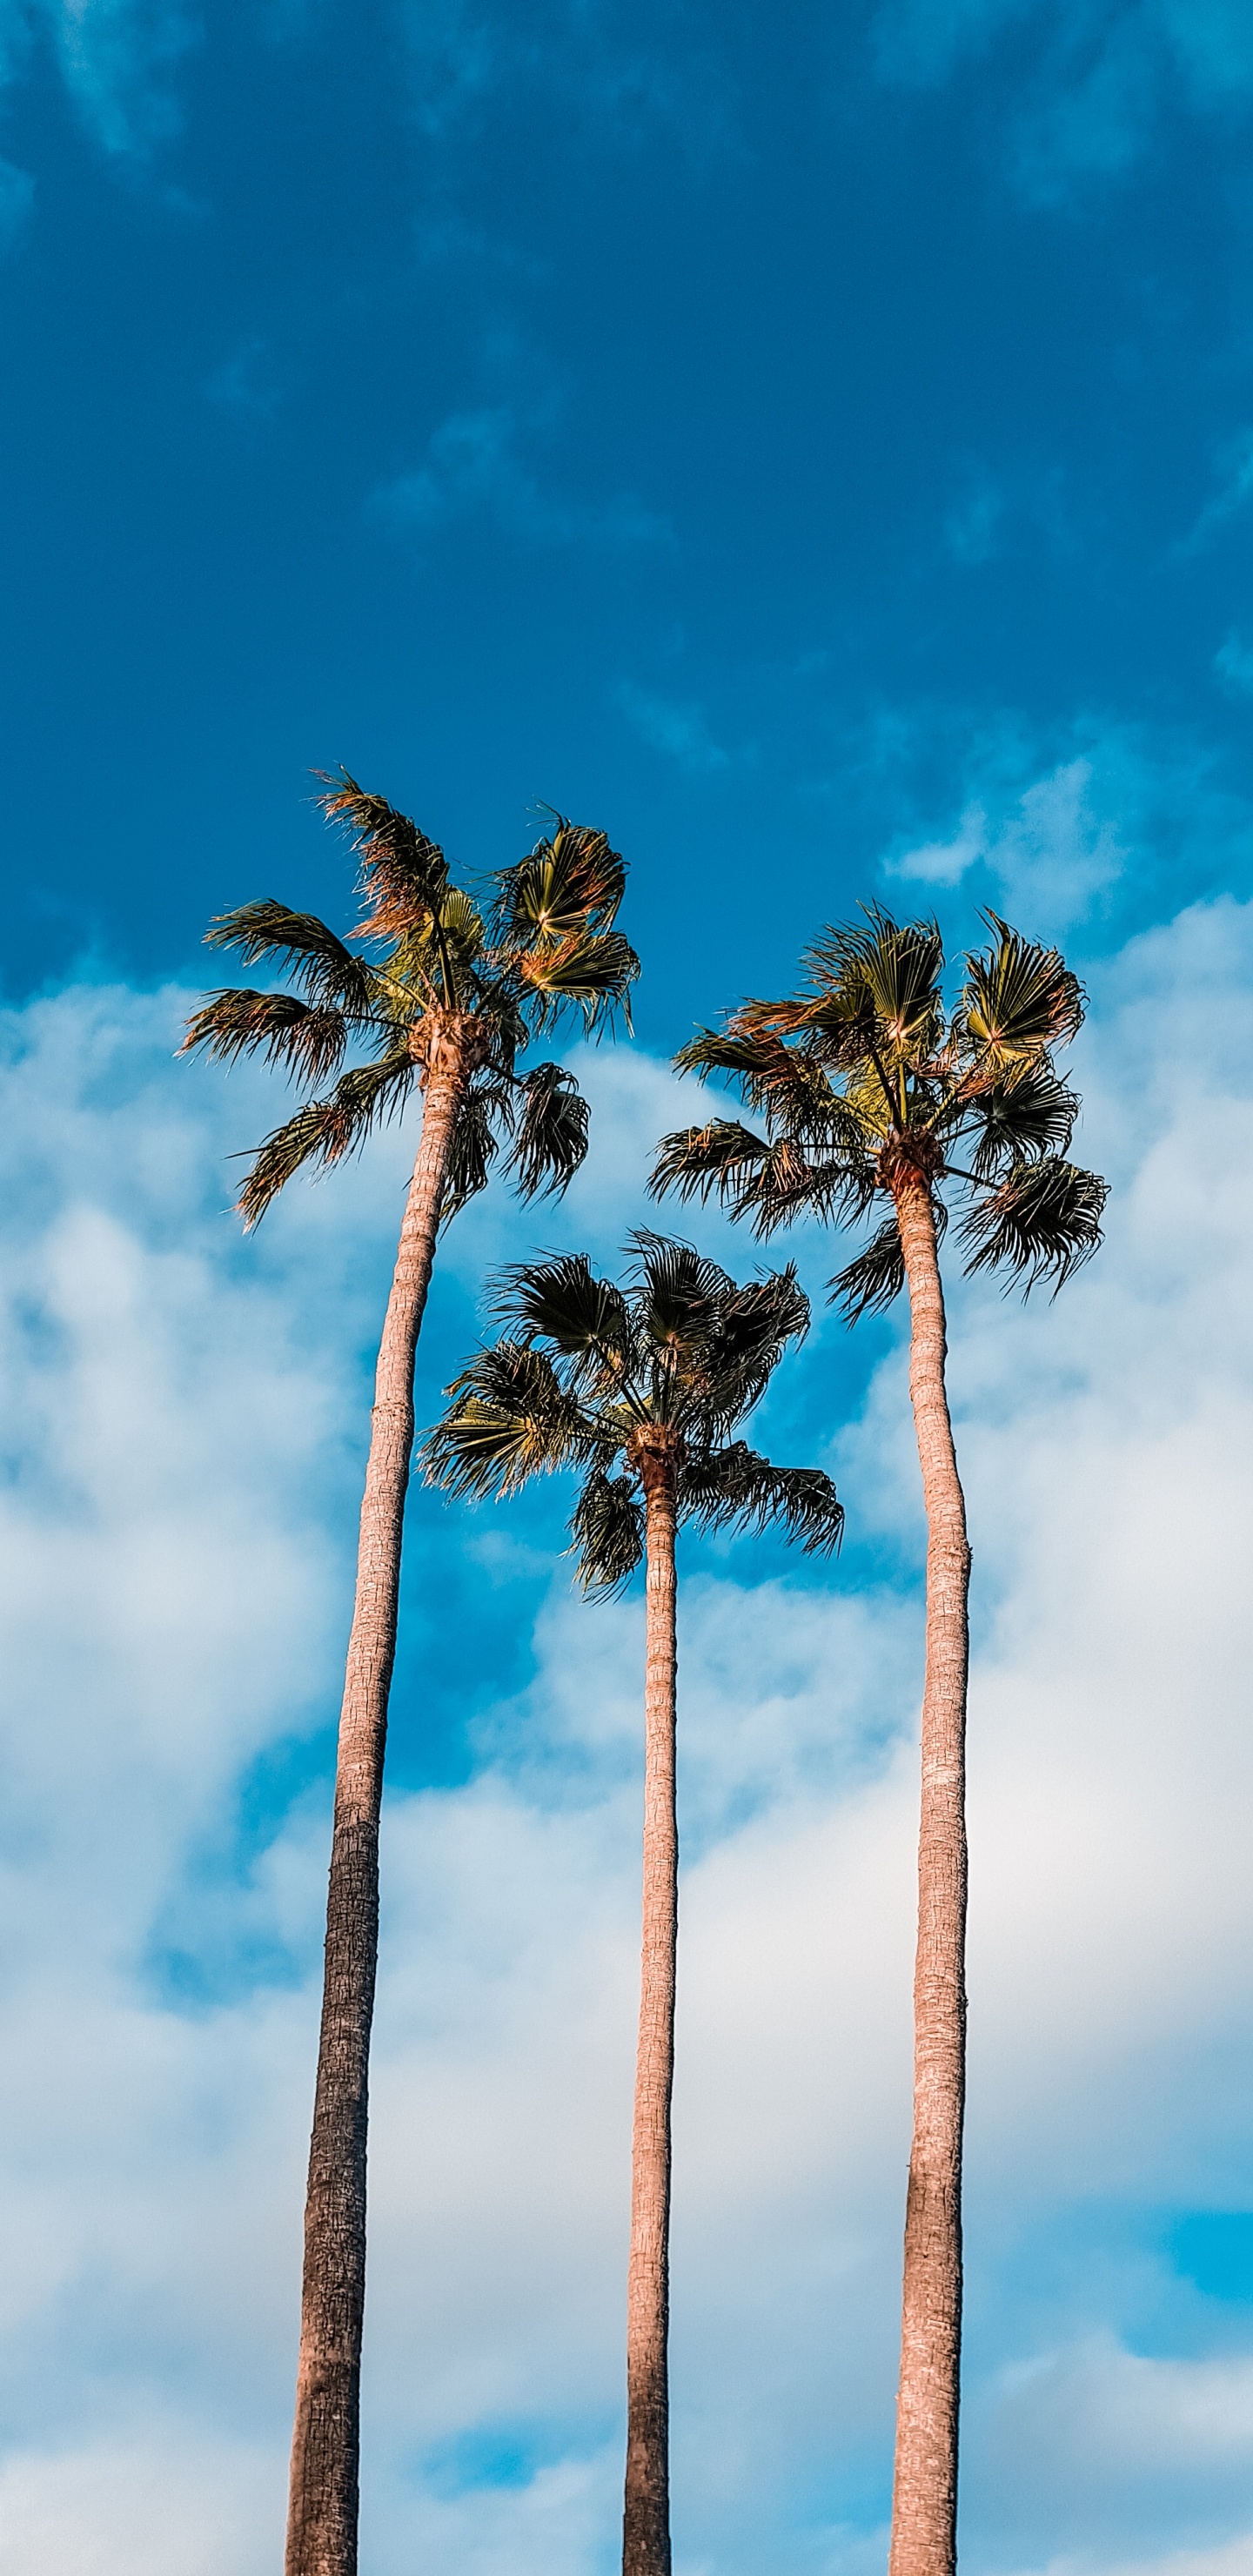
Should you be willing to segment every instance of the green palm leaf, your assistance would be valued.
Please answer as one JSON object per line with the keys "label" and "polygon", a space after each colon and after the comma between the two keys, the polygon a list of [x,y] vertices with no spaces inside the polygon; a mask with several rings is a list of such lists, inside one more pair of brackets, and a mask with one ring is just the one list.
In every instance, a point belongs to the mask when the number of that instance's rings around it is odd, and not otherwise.
{"label": "green palm leaf", "polygon": [[540,941],[515,953],[511,965],[532,1008],[538,1030],[552,1024],[562,1007],[573,1003],[581,1008],[588,1032],[607,1026],[619,1006],[629,1031],[631,1025],[629,991],[639,972],[639,960],[622,933],[611,931],[600,934],[573,933],[560,942]]}
{"label": "green palm leaf", "polygon": [[1046,1051],[1073,1038],[1083,1021],[1082,988],[1057,951],[1030,943],[992,912],[984,916],[995,935],[988,952],[967,957],[968,974],[960,1005],[960,1024],[976,1055],[978,1067],[1005,1083],[1036,1067]]}
{"label": "green palm leaf", "polygon": [[441,1422],[428,1434],[418,1453],[426,1478],[451,1494],[480,1497],[509,1494],[534,1475],[583,1461],[596,1454],[597,1430],[560,1378],[549,1357],[530,1346],[505,1341],[478,1354],[447,1390],[453,1400]]}
{"label": "green palm leaf", "polygon": [[494,1126],[501,1107],[498,1087],[473,1084],[463,1098],[457,1113],[447,1160],[441,1206],[441,1224],[447,1224],[476,1195],[486,1187],[499,1148]]}
{"label": "green palm leaf", "polygon": [[508,1163],[517,1176],[521,1196],[528,1200],[538,1195],[561,1196],[586,1158],[590,1112],[573,1076],[557,1064],[541,1064],[520,1078],[514,1106],[514,1140]]}
{"label": "green palm leaf", "polygon": [[847,1323],[853,1324],[864,1314],[885,1311],[905,1287],[905,1269],[898,1225],[894,1214],[882,1225],[866,1248],[843,1268],[829,1283],[832,1299],[842,1306]]}
{"label": "green palm leaf", "polygon": [[992,1267],[1006,1267],[1014,1278],[1025,1277],[1024,1294],[1044,1279],[1052,1278],[1056,1289],[1096,1251],[1102,1238],[1101,1217],[1108,1195],[1108,1184],[1095,1174],[1077,1168],[1057,1157],[1047,1157],[1015,1166],[996,1190],[976,1201],[962,1221],[960,1236],[972,1255],[966,1265],[968,1275]]}
{"label": "green palm leaf", "polygon": [[541,840],[518,866],[500,872],[493,932],[497,942],[519,947],[530,944],[538,934],[559,941],[584,930],[610,931],[625,894],[626,865],[603,831],[576,825],[558,816],[555,834]]}
{"label": "green palm leaf", "polygon": [[311,1005],[288,993],[270,993],[238,988],[217,990],[190,1019],[180,1053],[191,1053],[202,1047],[211,1058],[228,1061],[260,1050],[269,1062],[281,1065],[305,1081],[317,1083],[336,1069],[343,1059],[349,1032],[342,1010],[327,1005]]}
{"label": "green palm leaf", "polygon": [[327,819],[344,824],[359,860],[362,890],[367,912],[360,933],[362,937],[400,940],[429,923],[438,913],[448,883],[448,868],[443,852],[410,819],[380,796],[366,791],[343,769],[325,780],[325,792],[319,801]]}
{"label": "green palm leaf", "polygon": [[270,956],[282,959],[297,986],[318,1006],[339,1008],[352,1020],[372,1025],[380,1008],[380,989],[373,969],[350,950],[318,916],[294,911],[270,897],[245,905],[213,920],[205,938],[210,947],[237,947],[248,965]]}
{"label": "green palm leaf", "polygon": [[375,1063],[349,1068],[326,1098],[310,1103],[263,1141],[239,1194],[237,1206],[249,1230],[259,1221],[279,1191],[298,1169],[308,1164],[325,1168],[361,1147],[378,1120],[398,1114],[410,1089],[416,1069],[407,1045],[396,1047]]}
{"label": "green palm leaf", "polygon": [[641,1563],[644,1552],[644,1512],[635,1480],[627,1474],[611,1476],[596,1468],[585,1479],[570,1525],[580,1584],[587,1593],[604,1596],[620,1592]]}
{"label": "green palm leaf", "polygon": [[734,1528],[763,1531],[774,1527],[801,1541],[806,1553],[829,1554],[840,1545],[845,1517],[830,1479],[820,1470],[777,1468],[742,1442],[738,1442],[684,1462],[680,1477],[680,1501],[684,1516],[706,1530]]}
{"label": "green palm leaf", "polygon": [[991,1180],[1012,1162],[1066,1154],[1080,1107],[1076,1095],[1061,1082],[1046,1059],[1029,1067],[1009,1088],[999,1085],[982,1094],[972,1106],[974,1144],[970,1159],[976,1179]]}

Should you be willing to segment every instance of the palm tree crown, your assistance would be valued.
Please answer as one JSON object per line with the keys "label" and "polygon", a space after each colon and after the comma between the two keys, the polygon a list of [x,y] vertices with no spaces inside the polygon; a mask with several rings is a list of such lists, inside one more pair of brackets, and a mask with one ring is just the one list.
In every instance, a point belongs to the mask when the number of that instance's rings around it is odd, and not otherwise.
{"label": "palm tree crown", "polygon": [[[876,907],[863,924],[826,931],[805,959],[809,987],[790,1001],[745,1001],[720,1031],[702,1030],[678,1055],[681,1068],[736,1077],[745,1101],[764,1120],[764,1136],[733,1120],[716,1119],[664,1138],[652,1181],[653,1194],[717,1195],[765,1236],[803,1211],[849,1223],[868,1213],[879,1190],[895,1192],[906,1173],[927,1186],[941,1229],[948,1215],[936,1185],[952,1182],[966,1200],[960,1227],[969,1272],[1002,1267],[1029,1287],[1049,1277],[1057,1286],[1098,1247],[1106,1184],[1066,1159],[1079,1105],[1054,1068],[1053,1051],[1075,1035],[1084,1017],[1082,989],[1056,950],[1035,945],[988,912],[989,948],[965,959],[965,978],[954,1010],[946,1011],[941,989],[944,954],[939,929],[930,920],[899,924]],[[850,1319],[890,1304],[906,1283],[899,1229],[894,1215],[831,1284]]]}
{"label": "palm tree crown", "polygon": [[[329,1165],[361,1145],[377,1121],[400,1113],[415,1083],[424,1088],[451,1038],[466,1065],[440,1207],[445,1221],[484,1185],[503,1134],[508,1162],[523,1196],[564,1189],[586,1152],[589,1112],[571,1074],[549,1062],[518,1075],[515,1058],[569,1005],[580,1009],[588,1031],[602,1026],[620,1004],[626,1014],[639,960],[615,923],[624,890],[626,867],[603,833],[554,817],[555,829],[518,864],[492,873],[478,897],[452,881],[445,855],[411,820],[341,771],[319,800],[327,817],[348,827],[359,862],[364,914],[348,945],[320,919],[268,898],[250,903],[214,921],[209,943],[241,951],[246,963],[280,957],[295,989],[273,992],[234,988],[217,991],[192,1018],[184,1048],[227,1059],[259,1051],[312,1089],[314,1096],[262,1143],[242,1186],[238,1208],[251,1226],[301,1165]],[[354,1045],[362,1058],[341,1068]]]}
{"label": "palm tree crown", "polygon": [[448,1390],[453,1400],[420,1452],[429,1481],[466,1496],[507,1495],[538,1472],[574,1466],[584,1478],[570,1526],[580,1581],[591,1592],[616,1591],[640,1565],[644,1548],[644,1502],[653,1476],[662,1474],[674,1492],[676,1517],[704,1528],[777,1526],[818,1554],[839,1544],[844,1515],[831,1482],[820,1470],[777,1468],[729,1434],[760,1398],[785,1347],[807,1332],[810,1308],[791,1267],[740,1286],[689,1245],[640,1231],[630,1239],[635,1261],[625,1289],[595,1276],[585,1255],[556,1256],[504,1272],[492,1303],[511,1335],[479,1353]]}

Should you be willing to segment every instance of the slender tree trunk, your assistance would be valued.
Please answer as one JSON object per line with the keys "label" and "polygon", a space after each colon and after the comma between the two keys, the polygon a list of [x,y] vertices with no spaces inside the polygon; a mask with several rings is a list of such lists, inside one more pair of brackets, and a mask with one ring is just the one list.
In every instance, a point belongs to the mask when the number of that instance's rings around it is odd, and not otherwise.
{"label": "slender tree trunk", "polygon": [[465,1050],[455,1030],[436,1050],[426,1089],[421,1139],[411,1180],[378,1358],[370,1445],[360,1523],[356,1593],[340,1722],[325,1953],[324,1992],[306,2207],[301,2331],[286,2556],[286,2576],[356,2576],[357,2553],[360,2365],[365,2279],[366,2155],[368,2059],[378,1948],[378,1839],[389,1690],[394,1659],[403,1516],[411,1463],[415,1349],[431,1273],[448,1152],[465,1078]]}
{"label": "slender tree trunk", "polygon": [[911,1308],[910,1383],[928,1526],[918,1930],[914,1995],[915,2021],[914,2127],[908,2183],[890,2576],[952,2576],[956,2561],[957,2452],[962,2281],[961,2165],[965,2078],[965,2000],[964,1965],[967,1869],[964,1787],[970,1551],[945,1386],[945,1318],[931,1193],[923,1176],[904,1172],[894,1186]]}
{"label": "slender tree trunk", "polygon": [[638,1459],[646,1497],[646,1749],[644,1815],[641,1997],[632,2150],[632,2214],[628,2285],[628,2422],[623,2535],[623,2576],[670,2576],[667,2349],[669,2313],[668,2259],[677,1920],[678,1840],[675,1796],[676,1688],[675,1459],[670,1450],[647,1448]]}

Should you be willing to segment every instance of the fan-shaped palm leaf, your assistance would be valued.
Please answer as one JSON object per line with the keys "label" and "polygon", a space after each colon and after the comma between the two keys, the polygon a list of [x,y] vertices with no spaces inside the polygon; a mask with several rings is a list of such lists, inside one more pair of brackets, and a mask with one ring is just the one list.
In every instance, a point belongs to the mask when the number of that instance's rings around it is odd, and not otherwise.
{"label": "fan-shaped palm leaf", "polygon": [[967,958],[967,978],[960,1004],[959,1022],[976,1052],[976,1073],[1006,1083],[1038,1065],[1043,1052],[1074,1038],[1083,1020],[1083,995],[1076,976],[1067,969],[1058,951],[1026,941],[994,912],[984,915],[994,936],[990,951]]}
{"label": "fan-shaped palm leaf", "polygon": [[623,1473],[612,1477],[597,1467],[585,1477],[570,1523],[572,1546],[581,1587],[591,1595],[610,1595],[621,1591],[642,1563],[644,1551],[644,1509],[634,1477]]}
{"label": "fan-shaped palm leaf", "polygon": [[329,926],[312,914],[297,912],[270,897],[249,903],[214,919],[205,935],[208,946],[237,948],[248,965],[267,957],[281,958],[296,985],[315,1005],[339,1008],[350,1018],[370,1026],[379,1005],[379,988],[373,968],[346,947]]}
{"label": "fan-shaped palm leaf", "polygon": [[971,1250],[967,1273],[1004,1266],[1013,1277],[1023,1277],[1025,1294],[1041,1281],[1052,1278],[1055,1293],[1069,1275],[1090,1259],[1102,1240],[1101,1218],[1108,1193],[1104,1180],[1057,1157],[1050,1156],[1016,1165],[994,1191],[974,1204],[960,1225],[963,1244]]}
{"label": "fan-shaped palm leaf", "polygon": [[733,1527],[762,1531],[776,1528],[801,1543],[806,1554],[831,1554],[840,1546],[845,1516],[827,1476],[819,1470],[776,1468],[741,1441],[686,1462],[680,1474],[679,1493],[683,1513],[699,1527],[709,1530]]}
{"label": "fan-shaped palm leaf", "polygon": [[325,778],[325,792],[318,801],[328,820],[345,825],[359,859],[366,914],[359,934],[366,938],[399,939],[418,929],[438,911],[449,876],[443,850],[416,827],[413,821],[378,795],[362,789],[345,769]]}
{"label": "fan-shaped palm leaf", "polygon": [[350,1068],[326,1097],[308,1104],[266,1139],[257,1153],[236,1202],[248,1230],[256,1225],[282,1187],[302,1166],[327,1167],[360,1149],[379,1120],[399,1113],[416,1073],[408,1047],[401,1046],[375,1063]]}
{"label": "fan-shaped palm leaf", "polygon": [[190,1053],[201,1047],[213,1059],[229,1061],[260,1050],[270,1063],[279,1064],[305,1081],[320,1082],[342,1062],[350,1029],[340,1008],[310,1004],[289,993],[269,993],[251,989],[225,988],[214,993],[190,1019],[181,1051]]}

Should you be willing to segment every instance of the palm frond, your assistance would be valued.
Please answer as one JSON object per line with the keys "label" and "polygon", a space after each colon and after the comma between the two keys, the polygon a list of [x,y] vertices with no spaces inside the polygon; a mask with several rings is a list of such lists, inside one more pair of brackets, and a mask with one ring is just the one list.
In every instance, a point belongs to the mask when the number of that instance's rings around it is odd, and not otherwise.
{"label": "palm frond", "polygon": [[286,1183],[304,1164],[326,1167],[361,1147],[378,1120],[400,1113],[417,1071],[407,1045],[396,1046],[374,1063],[350,1068],[327,1096],[306,1106],[263,1141],[240,1191],[236,1207],[251,1230]]}
{"label": "palm frond", "polygon": [[633,1256],[633,1303],[641,1330],[653,1346],[691,1347],[716,1328],[722,1307],[735,1285],[717,1263],[699,1254],[692,1244],[639,1228],[628,1239]]}
{"label": "palm frond", "polygon": [[211,1058],[229,1062],[261,1050],[269,1063],[281,1064],[303,1081],[317,1083],[336,1070],[343,1058],[349,1032],[342,1010],[329,1005],[307,1003],[290,993],[267,993],[251,989],[225,988],[214,993],[190,1018],[180,1053],[190,1054],[203,1047]]}
{"label": "palm frond", "polygon": [[605,1597],[622,1590],[641,1562],[644,1554],[644,1513],[636,1480],[625,1473],[612,1476],[595,1467],[585,1480],[570,1525],[580,1584],[589,1595]]}
{"label": "palm frond", "polygon": [[900,924],[878,906],[868,907],[864,923],[828,928],[814,943],[803,961],[813,990],[809,1019],[839,1049],[843,1031],[848,1031],[840,1057],[845,1061],[855,1032],[869,1040],[870,1027],[897,1064],[931,1053],[944,1017],[938,983],[944,962],[942,937],[933,919]]}
{"label": "palm frond", "polygon": [[436,917],[447,888],[448,870],[443,851],[408,818],[379,795],[363,790],[343,768],[335,776],[324,776],[325,793],[318,800],[327,819],[345,826],[358,857],[365,912],[359,937],[400,940]]}
{"label": "palm frond", "polygon": [[252,902],[216,918],[205,935],[208,946],[239,948],[247,965],[268,957],[281,958],[288,972],[313,1005],[341,1009],[350,1020],[369,1023],[376,1019],[382,1002],[375,970],[349,950],[328,925],[312,914],[297,912],[273,898]]}
{"label": "palm frond", "polygon": [[[978,1180],[990,1179],[1012,1162],[1066,1154],[1078,1114],[1078,1098],[1057,1077],[1046,1057],[1028,1069],[1011,1086],[996,1085],[973,1102],[974,1144],[969,1160]],[[958,1103],[957,1116],[972,1114]]]}
{"label": "palm frond", "polygon": [[581,1009],[588,1033],[606,1027],[620,1007],[627,1027],[631,1029],[629,993],[640,972],[639,958],[622,933],[615,930],[599,933],[574,932],[559,942],[539,941],[515,952],[512,963],[520,990],[530,1002],[537,1029],[548,1028],[563,1008],[574,1004]]}
{"label": "palm frond", "polygon": [[800,1538],[806,1553],[830,1554],[840,1546],[845,1516],[831,1481],[821,1470],[777,1468],[740,1441],[685,1461],[680,1473],[678,1500],[680,1515],[703,1528],[780,1529],[790,1538]]}
{"label": "palm frond", "polygon": [[1051,1156],[1015,1165],[1000,1185],[975,1203],[961,1222],[960,1236],[972,1255],[966,1264],[967,1276],[984,1269],[1005,1267],[1013,1280],[1025,1277],[1024,1294],[1044,1279],[1052,1278],[1056,1289],[1095,1252],[1102,1238],[1101,1219],[1109,1188],[1101,1177]]}
{"label": "palm frond", "polygon": [[693,1386],[693,1408],[699,1413],[707,1441],[755,1408],[787,1346],[805,1339],[810,1323],[810,1303],[799,1285],[793,1264],[736,1288],[722,1300],[715,1328],[701,1353],[704,1383]]}
{"label": "palm frond", "polygon": [[498,873],[493,922],[497,941],[529,946],[539,934],[559,942],[576,933],[611,930],[625,893],[626,865],[604,832],[556,817],[556,832],[540,840],[519,864]]}
{"label": "palm frond", "polygon": [[1029,942],[991,911],[983,915],[994,935],[988,951],[967,956],[968,973],[960,1005],[960,1024],[986,1073],[1008,1084],[1036,1065],[1047,1050],[1074,1037],[1083,1020],[1084,1000],[1080,984],[1057,950]]}
{"label": "palm frond", "polygon": [[768,1143],[739,1122],[716,1120],[670,1133],[661,1140],[648,1186],[650,1195],[659,1199],[674,1190],[684,1203],[694,1197],[704,1202],[715,1193],[724,1205],[738,1205],[751,1178],[770,1150]]}
{"label": "palm frond", "polygon": [[502,1322],[520,1329],[529,1339],[544,1339],[565,1359],[593,1363],[593,1376],[599,1364],[608,1364],[613,1384],[619,1384],[632,1350],[632,1323],[626,1300],[614,1283],[597,1278],[586,1255],[554,1255],[547,1259],[511,1266],[499,1275],[489,1293],[489,1308]]}
{"label": "palm frond", "polygon": [[487,1186],[491,1165],[499,1151],[494,1122],[500,1113],[499,1086],[474,1083],[462,1097],[449,1147],[441,1206],[441,1225],[447,1224],[470,1200]]}
{"label": "palm frond", "polygon": [[841,1098],[834,1092],[825,1067],[807,1047],[786,1045],[773,1027],[755,1024],[754,1015],[777,1007],[748,1003],[734,1014],[724,1031],[701,1030],[677,1052],[674,1062],[680,1071],[695,1071],[703,1080],[716,1073],[729,1074],[736,1082],[747,1107],[770,1118],[789,1139],[824,1146],[829,1152],[838,1140],[858,1145],[859,1139],[847,1137],[847,1114]]}
{"label": "palm frond", "polygon": [[785,1135],[767,1142],[735,1121],[713,1120],[702,1127],[676,1131],[660,1140],[648,1193],[658,1199],[674,1189],[681,1199],[717,1197],[735,1218],[748,1217],[762,1239],[805,1212],[824,1220],[839,1216],[848,1221],[863,1213],[876,1189],[873,1162],[861,1145],[855,1155],[841,1146],[833,1156],[809,1155]]}
{"label": "palm frond", "polygon": [[596,1456],[597,1430],[558,1375],[549,1357],[530,1346],[504,1341],[479,1353],[447,1390],[452,1400],[442,1420],[432,1428],[416,1453],[427,1481],[453,1495],[480,1497],[511,1494],[537,1472],[549,1472]]}
{"label": "palm frond", "polygon": [[507,1166],[516,1174],[520,1195],[526,1200],[538,1195],[561,1196],[585,1158],[588,1144],[589,1108],[573,1076],[557,1064],[540,1064],[521,1078],[514,1112],[515,1134]]}
{"label": "palm frond", "polygon": [[904,1258],[895,1214],[884,1223],[867,1247],[829,1282],[832,1301],[841,1305],[850,1327],[865,1313],[884,1312],[905,1286]]}

